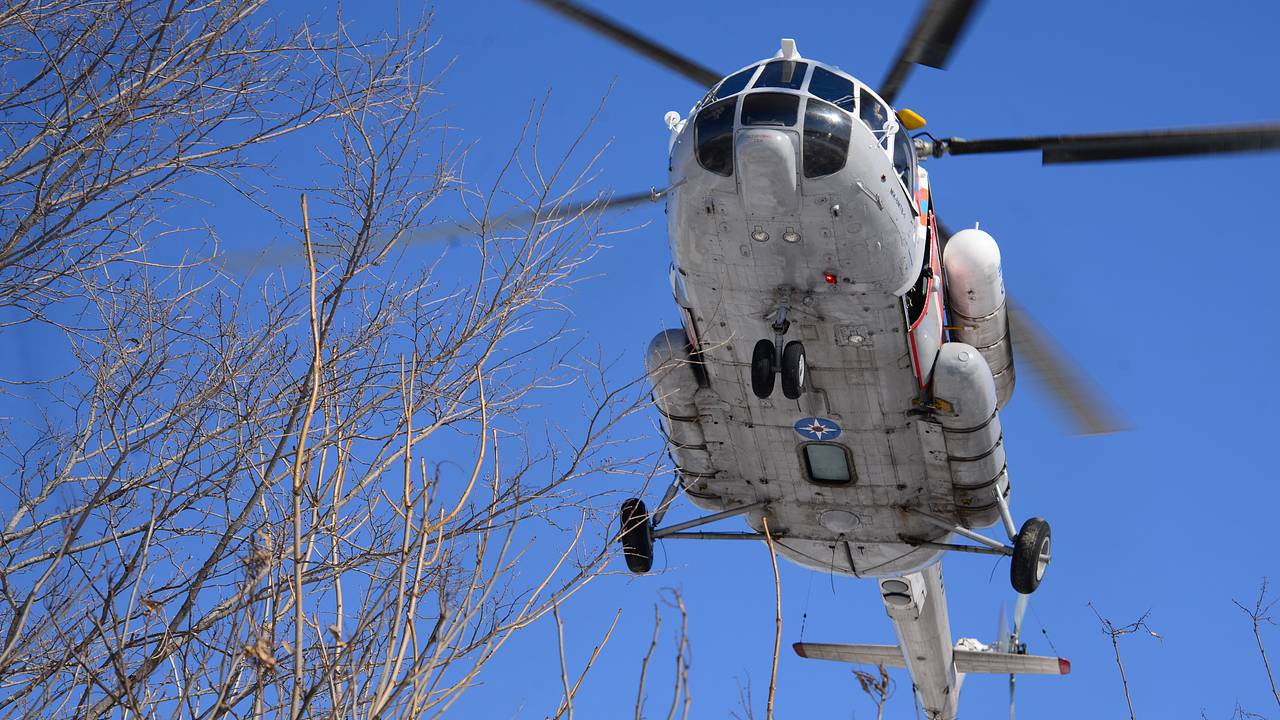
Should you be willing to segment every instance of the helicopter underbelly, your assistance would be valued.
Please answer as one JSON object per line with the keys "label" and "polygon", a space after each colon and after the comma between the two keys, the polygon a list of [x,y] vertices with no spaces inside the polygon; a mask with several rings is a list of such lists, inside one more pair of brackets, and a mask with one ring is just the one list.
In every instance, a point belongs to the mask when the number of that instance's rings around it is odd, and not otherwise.
{"label": "helicopter underbelly", "polygon": [[[772,528],[786,536],[777,544],[782,553],[801,565],[862,575],[891,575],[910,571],[935,560],[938,551],[905,544],[902,538],[938,539],[939,530],[897,509],[905,504],[924,505],[947,514],[955,505],[939,429],[909,415],[921,391],[901,296],[864,286],[859,291],[841,275],[834,286],[823,278],[828,271],[853,272],[839,260],[837,251],[798,254],[780,267],[757,261],[763,253],[695,253],[693,258],[678,256],[678,266],[696,326],[708,383],[695,397],[709,465],[717,471],[709,476],[685,478],[691,499],[707,509],[723,510],[767,499]],[[750,365],[754,343],[772,334],[767,316],[783,293],[790,298],[792,325],[787,337],[805,343],[810,387],[798,400],[787,400],[779,393],[763,401],[751,392]],[[815,484],[807,478],[801,448],[807,437],[796,427],[809,418],[838,428],[839,442],[849,450],[856,481],[844,486]],[[830,196],[804,197],[805,204],[831,203]],[[760,514],[748,515],[748,524],[761,531]],[[940,305],[929,321],[941,328]]]}

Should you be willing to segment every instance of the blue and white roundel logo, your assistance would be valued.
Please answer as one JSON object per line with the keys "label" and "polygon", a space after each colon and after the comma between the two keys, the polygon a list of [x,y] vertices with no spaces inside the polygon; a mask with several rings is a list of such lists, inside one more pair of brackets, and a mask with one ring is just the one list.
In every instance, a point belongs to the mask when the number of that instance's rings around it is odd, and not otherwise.
{"label": "blue and white roundel logo", "polygon": [[823,441],[832,440],[840,436],[842,432],[841,428],[835,421],[825,418],[814,417],[810,418],[803,418],[795,423],[794,430],[802,437],[809,440]]}

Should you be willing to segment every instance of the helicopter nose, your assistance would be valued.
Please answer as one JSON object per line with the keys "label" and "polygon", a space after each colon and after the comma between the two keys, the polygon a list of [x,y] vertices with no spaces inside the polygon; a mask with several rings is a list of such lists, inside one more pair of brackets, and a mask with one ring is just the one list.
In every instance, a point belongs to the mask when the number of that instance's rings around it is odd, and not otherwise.
{"label": "helicopter nose", "polygon": [[757,128],[740,130],[737,135],[736,150],[740,189],[748,215],[775,217],[799,213],[799,196],[797,178],[797,135],[789,131]]}

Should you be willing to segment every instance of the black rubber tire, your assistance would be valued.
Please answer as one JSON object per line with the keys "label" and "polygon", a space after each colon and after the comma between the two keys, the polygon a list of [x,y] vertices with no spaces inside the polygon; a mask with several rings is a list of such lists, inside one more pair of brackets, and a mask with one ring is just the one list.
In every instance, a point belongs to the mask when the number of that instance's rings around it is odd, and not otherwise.
{"label": "black rubber tire", "polygon": [[803,345],[798,341],[791,341],[784,347],[781,370],[783,394],[789,399],[798,399],[806,388],[807,378],[807,366],[805,353]]}
{"label": "black rubber tire", "polygon": [[1040,559],[1042,555],[1048,555],[1050,551],[1051,528],[1048,522],[1041,518],[1036,517],[1026,521],[1021,528],[1015,540],[1011,566],[1011,582],[1015,591],[1022,594],[1031,594],[1039,587],[1048,563],[1041,564]]}
{"label": "black rubber tire", "polygon": [[642,500],[631,498],[622,503],[620,511],[620,538],[623,546],[624,558],[630,571],[637,574],[647,573],[652,567],[653,559],[653,546],[652,527],[646,507]]}
{"label": "black rubber tire", "polygon": [[774,389],[776,373],[774,367],[776,349],[772,341],[762,338],[754,347],[751,366],[751,379],[752,391],[758,398],[765,399],[770,397]]}

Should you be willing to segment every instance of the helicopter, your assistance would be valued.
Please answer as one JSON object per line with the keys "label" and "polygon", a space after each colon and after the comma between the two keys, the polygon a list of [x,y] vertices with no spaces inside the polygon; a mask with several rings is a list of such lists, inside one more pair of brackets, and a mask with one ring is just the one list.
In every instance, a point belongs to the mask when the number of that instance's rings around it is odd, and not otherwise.
{"label": "helicopter", "polygon": [[[1052,559],[1051,528],[1044,518],[1013,521],[1010,475],[999,415],[1017,384],[1013,353],[1037,370],[1086,434],[1111,432],[1119,424],[1006,295],[997,240],[978,227],[951,232],[938,216],[925,162],[966,154],[1039,151],[1046,165],[1280,149],[1280,124],[996,139],[934,138],[919,113],[894,105],[915,64],[943,68],[980,3],[975,0],[929,0],[883,81],[875,88],[832,65],[801,55],[795,40],[783,38],[775,54],[726,74],[715,72],[570,0],[535,1],[697,82],[706,92],[687,113],[667,112],[669,186],[613,200],[611,207],[664,199],[672,258],[669,281],[682,326],[659,333],[647,346],[646,367],[675,471],[674,481],[652,511],[637,497],[621,506],[619,536],[626,565],[635,574],[652,570],[654,541],[681,539],[772,541],[784,557],[814,571],[875,578],[898,645],[796,643],[802,657],[906,668],[927,718],[955,718],[965,674],[1010,674],[1024,674],[1066,675],[1071,665],[1065,658],[1030,656],[1018,639],[1026,598],[1038,588]],[[950,551],[1009,557],[1011,584],[1020,597],[1012,633],[989,646],[967,638],[953,645],[940,561]],[[681,494],[708,515],[664,526],[666,511]],[[747,533],[697,529],[731,517],[746,520]],[[979,532],[994,526],[1004,538]]]}

